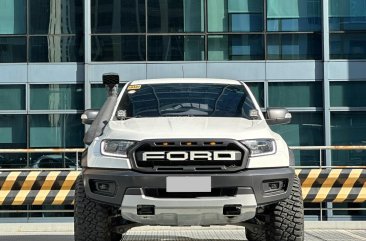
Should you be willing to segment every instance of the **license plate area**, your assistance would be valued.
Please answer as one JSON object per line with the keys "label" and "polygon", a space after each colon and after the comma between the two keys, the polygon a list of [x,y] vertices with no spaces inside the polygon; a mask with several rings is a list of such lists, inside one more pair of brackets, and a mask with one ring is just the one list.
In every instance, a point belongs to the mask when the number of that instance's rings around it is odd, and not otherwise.
{"label": "license plate area", "polygon": [[166,180],[166,189],[168,193],[177,192],[211,192],[212,185],[211,184],[211,177],[167,177]]}

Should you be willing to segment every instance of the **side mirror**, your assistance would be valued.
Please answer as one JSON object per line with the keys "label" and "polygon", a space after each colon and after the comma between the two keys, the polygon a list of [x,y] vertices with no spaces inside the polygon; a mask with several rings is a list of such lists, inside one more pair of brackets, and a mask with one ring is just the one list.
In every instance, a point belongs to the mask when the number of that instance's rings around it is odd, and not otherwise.
{"label": "side mirror", "polygon": [[283,124],[287,124],[291,122],[292,115],[288,111],[287,109],[283,108],[267,108],[266,113],[266,120],[269,125]]}
{"label": "side mirror", "polygon": [[99,110],[93,109],[87,109],[89,110],[85,110],[83,114],[82,113],[81,118],[82,124],[89,125],[91,125],[96,118],[99,112]]}

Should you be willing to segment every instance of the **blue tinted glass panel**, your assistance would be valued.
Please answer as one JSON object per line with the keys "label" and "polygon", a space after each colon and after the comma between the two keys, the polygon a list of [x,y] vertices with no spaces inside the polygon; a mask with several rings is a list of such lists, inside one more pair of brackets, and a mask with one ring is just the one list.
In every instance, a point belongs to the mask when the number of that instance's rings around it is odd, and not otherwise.
{"label": "blue tinted glass panel", "polygon": [[192,32],[204,32],[204,0],[148,0],[148,32],[169,33]]}
{"label": "blue tinted glass panel", "polygon": [[26,32],[26,0],[1,0],[0,3],[0,34],[25,34]]}
{"label": "blue tinted glass panel", "polygon": [[323,97],[322,90],[322,82],[319,81],[315,82],[299,82],[291,83],[285,82],[280,83],[274,82],[269,83],[269,106],[272,107],[322,107],[322,101]]}
{"label": "blue tinted glass panel", "polygon": [[91,27],[93,33],[136,33],[145,32],[145,0],[124,0],[120,1],[110,0],[91,0]]}
{"label": "blue tinted glass panel", "polygon": [[131,36],[99,36],[92,36],[92,48],[91,52],[93,61],[145,61],[146,57],[145,43],[145,35]]}
{"label": "blue tinted glass panel", "polygon": [[320,31],[322,26],[321,15],[321,0],[267,0],[267,30],[270,31]]}
{"label": "blue tinted glass panel", "polygon": [[49,85],[31,85],[30,90],[30,108],[33,110],[68,110],[73,109],[84,110],[84,89],[83,85],[65,84],[51,84]]}
{"label": "blue tinted glass panel", "polygon": [[333,31],[361,30],[366,30],[366,4],[365,0],[329,0],[329,16],[330,30]]}
{"label": "blue tinted glass panel", "polygon": [[[27,148],[27,120],[26,115],[18,115],[0,114],[0,148],[2,149]],[[22,153],[0,153],[0,168],[19,168],[26,167],[27,163],[27,155]]]}
{"label": "blue tinted glass panel", "polygon": [[362,81],[353,81],[347,82],[344,81],[340,82],[330,82],[330,98],[331,106],[340,107],[366,107],[366,100],[365,96],[366,82]]}
{"label": "blue tinted glass panel", "polygon": [[197,61],[204,60],[204,36],[178,36],[148,36],[148,60],[151,61]]}
{"label": "blue tinted glass panel", "polygon": [[[366,112],[332,112],[331,115],[331,127],[332,145],[365,145],[366,141],[366,121],[365,123],[366,116]],[[341,166],[348,165],[353,166],[366,165],[366,150],[353,150],[347,151],[333,150],[332,153],[332,165],[337,165]]]}
{"label": "blue tinted glass panel", "polygon": [[79,148],[84,146],[82,141],[84,133],[84,127],[81,123],[80,118],[80,114],[44,114],[40,115],[29,115],[30,135],[30,147],[35,148],[39,147],[50,148],[65,148],[72,147]]}
{"label": "blue tinted glass panel", "polygon": [[[106,100],[107,96],[107,93],[105,85],[101,84],[93,84],[91,87],[91,108],[94,109],[100,109]],[[124,85],[124,83],[120,84],[119,85],[119,92],[121,91]]]}
{"label": "blue tinted glass panel", "polygon": [[343,33],[341,34],[330,34],[330,59],[366,59],[366,33]]}
{"label": "blue tinted glass panel", "polygon": [[258,32],[263,31],[263,1],[253,0],[208,0],[208,32]]}
{"label": "blue tinted glass panel", "polygon": [[263,16],[264,15],[260,14],[259,14],[237,13],[239,14],[230,14],[230,32],[258,32],[263,31]]}
{"label": "blue tinted glass panel", "polygon": [[[306,113],[292,112],[292,120],[290,124],[284,125],[277,125],[271,126],[271,129],[281,135],[285,140],[289,146],[320,146],[324,145],[323,113]],[[309,166],[318,166],[320,159],[319,155],[319,151],[294,151],[296,165]]]}
{"label": "blue tinted glass panel", "polygon": [[233,60],[259,60],[264,59],[264,39],[263,35],[256,34],[254,35],[212,35],[208,36],[208,60],[214,61]]}
{"label": "blue tinted glass panel", "polygon": [[11,63],[26,62],[26,37],[0,37],[0,63]]}
{"label": "blue tinted glass panel", "polygon": [[25,110],[25,86],[23,85],[0,85],[0,110]]}
{"label": "blue tinted glass panel", "polygon": [[246,82],[247,85],[250,89],[258,103],[260,107],[264,107],[264,87],[263,83],[257,82]]}
{"label": "blue tinted glass panel", "polygon": [[275,34],[271,35],[267,35],[267,39],[268,47],[267,45],[268,55],[268,59],[275,60],[290,60],[313,59],[317,60],[322,59],[322,39],[320,34]]}
{"label": "blue tinted glass panel", "polygon": [[84,60],[83,38],[72,36],[38,36],[36,37],[30,37],[29,42],[29,61],[32,62],[83,62]]}
{"label": "blue tinted glass panel", "polygon": [[62,34],[83,33],[83,11],[84,13],[83,5],[83,1],[77,0],[29,0],[29,30],[31,34]]}

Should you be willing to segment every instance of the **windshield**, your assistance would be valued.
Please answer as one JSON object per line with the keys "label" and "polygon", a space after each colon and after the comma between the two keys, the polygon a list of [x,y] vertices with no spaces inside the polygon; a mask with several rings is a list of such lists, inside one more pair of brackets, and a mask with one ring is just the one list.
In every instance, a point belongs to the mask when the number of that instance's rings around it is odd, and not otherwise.
{"label": "windshield", "polygon": [[176,116],[233,117],[241,117],[249,119],[253,119],[253,110],[256,110],[252,100],[243,85],[213,84],[187,83],[175,83],[173,84],[157,84],[135,85],[130,85],[124,93],[119,104],[118,109],[116,114],[118,119],[136,117],[153,117]]}

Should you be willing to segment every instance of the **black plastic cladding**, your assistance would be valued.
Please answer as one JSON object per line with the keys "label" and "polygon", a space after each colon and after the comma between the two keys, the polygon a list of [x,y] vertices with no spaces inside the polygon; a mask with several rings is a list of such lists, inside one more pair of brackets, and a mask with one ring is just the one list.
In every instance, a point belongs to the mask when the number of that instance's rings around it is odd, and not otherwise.
{"label": "black plastic cladding", "polygon": [[[149,139],[139,142],[129,150],[128,154],[133,170],[148,173],[193,173],[217,173],[234,172],[242,170],[246,168],[249,155],[249,149],[238,141],[230,139]],[[234,162],[226,161],[219,163],[215,161],[176,161],[172,162],[167,160],[161,161],[144,162],[145,166],[142,165],[142,162],[137,160],[136,153],[141,148],[146,146],[150,148],[148,151],[154,150],[155,151],[177,151],[184,149],[183,151],[194,150],[231,150],[240,151],[242,154],[242,160]],[[156,143],[168,143],[168,146],[160,145],[156,145]],[[181,143],[191,143],[195,145],[184,145]],[[215,142],[215,145],[210,145],[211,142]],[[146,164],[152,164],[149,166]]]}

